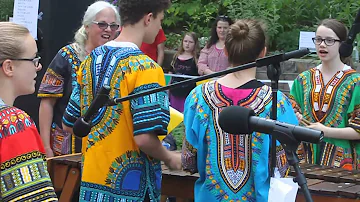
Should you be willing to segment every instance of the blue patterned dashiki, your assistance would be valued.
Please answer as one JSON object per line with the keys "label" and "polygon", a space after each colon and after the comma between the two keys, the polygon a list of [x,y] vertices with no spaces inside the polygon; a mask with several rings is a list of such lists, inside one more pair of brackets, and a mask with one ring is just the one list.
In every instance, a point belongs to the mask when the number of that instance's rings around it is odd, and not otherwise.
{"label": "blue patterned dashiki", "polygon": [[[187,98],[185,105],[184,122],[186,130],[186,140],[183,145],[182,161],[184,169],[193,173],[198,172],[200,176],[195,185],[195,201],[253,201],[264,202],[268,201],[268,194],[270,183],[270,156],[269,152],[271,139],[269,135],[256,132],[252,134],[235,135],[227,133],[221,129],[217,122],[218,117],[223,108],[234,105],[252,108],[259,117],[269,118],[272,104],[272,93],[271,88],[263,84],[259,87],[244,89],[235,89],[226,87],[214,81],[196,87]],[[278,120],[292,124],[298,124],[298,122],[290,101],[284,94],[279,91],[277,103],[278,109],[277,114]],[[282,176],[286,173],[288,166],[284,151],[278,142],[277,151],[277,166]]]}

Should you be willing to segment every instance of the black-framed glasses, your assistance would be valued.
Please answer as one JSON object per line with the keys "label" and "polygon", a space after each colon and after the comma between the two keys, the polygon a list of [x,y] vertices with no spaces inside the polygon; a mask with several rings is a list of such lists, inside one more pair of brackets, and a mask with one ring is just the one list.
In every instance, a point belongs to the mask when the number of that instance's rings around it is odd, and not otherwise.
{"label": "black-framed glasses", "polygon": [[[33,63],[36,68],[39,67],[41,57],[40,56],[36,56],[36,57],[31,59],[25,58],[9,58],[10,60],[21,61],[28,61],[33,62]],[[1,62],[0,65],[1,67],[3,64],[3,62]]]}
{"label": "black-framed glasses", "polygon": [[221,15],[217,17],[220,19],[229,19],[229,17],[225,15]]}
{"label": "black-framed glasses", "polygon": [[103,22],[92,21],[92,23],[97,24],[100,29],[104,30],[108,28],[109,26],[112,31],[115,31],[121,26],[115,23],[107,24],[109,23]]}
{"label": "black-framed glasses", "polygon": [[340,42],[342,41],[337,39],[331,38],[327,38],[323,39],[320,37],[313,37],[312,39],[314,44],[316,45],[320,45],[323,41],[327,46],[331,46],[335,44],[335,42]]}

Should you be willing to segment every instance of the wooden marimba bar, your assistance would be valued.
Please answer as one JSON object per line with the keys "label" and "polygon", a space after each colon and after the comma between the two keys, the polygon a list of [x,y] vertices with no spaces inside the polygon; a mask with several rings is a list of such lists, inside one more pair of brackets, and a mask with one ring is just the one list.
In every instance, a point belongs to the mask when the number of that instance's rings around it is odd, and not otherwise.
{"label": "wooden marimba bar", "polygon": [[[315,165],[301,164],[300,166],[302,171],[307,179],[307,184],[315,202],[352,202],[359,201],[360,197],[360,171],[348,171],[343,169],[324,167]],[[48,159],[49,172],[52,179],[55,190],[61,192],[59,199],[60,202],[67,202],[71,200],[75,192],[79,191],[81,163],[81,154],[74,154]],[[176,197],[178,202],[185,199],[194,199],[194,186],[195,182],[199,177],[198,173],[192,175],[183,171],[175,171],[169,170],[166,166],[162,166],[163,170],[162,181],[162,199],[167,198],[164,196],[171,196]],[[305,200],[300,189],[297,198],[296,202],[305,202]],[[294,171],[290,171],[290,175],[294,176]]]}

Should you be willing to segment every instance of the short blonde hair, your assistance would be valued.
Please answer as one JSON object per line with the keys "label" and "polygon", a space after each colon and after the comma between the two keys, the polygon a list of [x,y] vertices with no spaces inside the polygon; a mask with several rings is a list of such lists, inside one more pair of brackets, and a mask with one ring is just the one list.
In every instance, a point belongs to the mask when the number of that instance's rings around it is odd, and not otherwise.
{"label": "short blonde hair", "polygon": [[22,42],[24,38],[30,34],[29,30],[25,27],[21,25],[10,22],[0,22],[0,62],[1,64],[4,60],[12,58],[16,58],[23,54],[24,50],[23,45],[22,47]]}

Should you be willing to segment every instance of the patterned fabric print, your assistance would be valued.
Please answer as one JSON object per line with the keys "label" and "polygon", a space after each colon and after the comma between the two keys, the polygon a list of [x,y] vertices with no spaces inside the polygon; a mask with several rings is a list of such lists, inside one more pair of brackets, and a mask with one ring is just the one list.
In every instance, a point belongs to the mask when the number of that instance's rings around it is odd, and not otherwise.
{"label": "patterned fabric print", "polygon": [[184,141],[185,143],[182,148],[182,164],[183,170],[191,173],[192,174],[196,173],[198,172],[197,163],[197,149],[194,148],[189,142],[185,141]]}
{"label": "patterned fabric print", "polygon": [[[147,130],[157,131],[157,134],[161,135],[165,135],[168,133],[162,129],[168,128],[164,125],[170,121],[170,115],[167,110],[169,107],[169,102],[166,91],[147,95],[137,98],[131,100],[131,109],[133,117],[134,127],[134,135],[143,134],[149,131],[143,130],[144,126],[148,125],[150,121],[154,125]],[[146,90],[161,87],[158,83],[154,84],[146,84],[134,89],[133,94]],[[166,117],[166,122],[163,122],[163,117]]]}
{"label": "patterned fabric print", "polygon": [[[210,137],[208,137],[209,145],[217,145],[216,154],[211,151],[212,146],[209,146],[207,159],[211,159],[213,154],[217,156],[217,163],[221,175],[228,188],[234,193],[237,193],[241,190],[248,190],[239,194],[239,198],[234,200],[246,199],[248,201],[256,201],[254,190],[250,183],[246,183],[251,179],[251,170],[253,166],[256,167],[258,163],[258,158],[256,158],[262,150],[262,144],[263,140],[260,134],[254,136],[245,134],[241,135],[233,134],[229,134],[218,129],[221,127],[217,126],[216,129],[216,143],[212,143]],[[214,119],[217,120],[221,110],[221,106],[225,103],[228,106],[233,105],[232,100],[228,99],[217,83],[208,83],[204,85],[204,98],[212,111]],[[263,110],[263,103],[268,102],[271,94],[267,86],[267,92],[258,89],[253,91],[245,98],[237,102],[243,106],[248,106],[254,110],[258,115],[259,109]],[[229,197],[223,189],[212,189],[216,188],[218,183],[214,180],[206,180],[207,188],[217,194],[217,198],[227,200]],[[216,179],[214,169],[210,161],[206,166],[206,171],[208,174],[207,179]]]}
{"label": "patterned fabric print", "polygon": [[[187,99],[185,105],[184,123],[186,128],[186,138],[182,155],[184,169],[190,171],[198,169],[200,176],[195,185],[195,201],[267,201],[270,175],[269,170],[269,153],[270,139],[268,135],[255,132],[249,135],[245,134],[236,135],[227,133],[221,130],[217,122],[218,116],[223,108],[232,105],[238,105],[253,108],[260,117],[269,118],[271,106],[271,90],[269,86],[264,86],[253,89],[226,89],[216,82],[209,82],[194,89]],[[278,92],[278,120],[287,122],[293,124],[297,124],[297,120],[289,100],[280,92]],[[288,167],[284,150],[278,144],[277,148],[277,158],[280,171],[284,174]]]}
{"label": "patterned fabric print", "polygon": [[[88,68],[82,68],[82,75],[92,75],[90,76],[86,76],[86,81],[83,82],[89,85],[82,85],[80,95],[81,93],[81,99],[80,103],[81,107],[81,114],[85,114],[89,107],[93,99],[94,95],[100,90],[100,86],[105,84],[111,86],[110,97],[121,97],[120,90],[120,84],[123,79],[124,74],[121,69],[116,66],[122,59],[126,57],[125,53],[119,52],[115,49],[108,49],[104,48],[104,55],[100,55],[96,60],[92,60],[97,56],[90,57],[85,61],[84,66],[92,66],[97,67],[89,70]],[[120,120],[120,116],[122,112],[122,104],[120,104],[115,106],[104,108],[99,112],[93,120],[95,124],[90,133],[87,139],[88,141],[86,149],[90,148],[113,132],[116,126]],[[122,75],[117,78],[111,79],[115,75]],[[97,82],[96,89],[93,89],[94,84],[96,84]],[[76,112],[76,108],[72,110]],[[98,52],[99,55],[103,52]],[[106,57],[112,57],[110,59]]]}
{"label": "patterned fabric print", "polygon": [[[135,130],[157,134],[165,133],[169,119],[168,99],[165,93],[157,93],[149,96],[144,96],[112,106],[104,107],[95,114],[93,121],[94,126],[86,138],[87,143],[84,155],[82,178],[80,193],[80,201],[143,201],[147,190],[153,201],[160,201],[161,177],[161,165],[159,161],[149,158],[142,153],[138,153],[139,149],[134,141]],[[111,42],[97,48],[89,55],[81,65],[78,77],[78,85],[73,91],[66,113],[63,118],[64,122],[70,125],[81,115],[85,114],[98,91],[105,84],[111,86],[109,97],[114,98],[124,97],[135,93],[165,85],[165,80],[161,67],[155,63],[131,43]],[[94,170],[99,171],[94,175]]]}
{"label": "patterned fabric print", "polygon": [[[61,97],[63,96],[64,86],[64,77],[58,73],[53,70],[52,68],[48,68],[42,80],[41,84],[39,88],[39,92],[38,96],[41,97]],[[73,89],[77,83],[77,79],[76,74],[79,69],[79,67],[81,63],[77,55],[78,55],[77,51],[75,50],[76,44],[70,44],[60,49],[58,53],[64,59],[71,65],[71,84]],[[63,71],[68,71],[66,70],[61,70]],[[63,73],[66,74],[65,72]]]}
{"label": "patterned fabric print", "polygon": [[1,110],[0,117],[2,127],[0,131],[0,138],[5,138],[8,136],[16,134],[23,131],[27,128],[33,126],[34,123],[32,121],[28,115],[20,110],[16,108],[12,107],[2,106],[0,109]]}
{"label": "patterned fabric print", "polygon": [[349,126],[353,128],[359,133],[360,133],[360,104],[358,105],[356,105],[353,113],[352,114],[351,118],[349,120]]}
{"label": "patterned fabric print", "polygon": [[43,97],[58,98],[53,109],[53,117],[50,134],[51,138],[50,142],[55,155],[60,155],[81,152],[81,141],[62,129],[62,117],[72,91],[77,85],[77,74],[81,62],[78,56],[78,45],[74,43],[60,49],[51,62],[45,73],[38,91],[38,97],[43,98]]}
{"label": "patterned fabric print", "polygon": [[[360,84],[360,75],[346,65],[343,70],[336,73],[326,85],[324,85],[322,76],[318,66],[317,67],[301,73],[295,81],[291,92],[293,100],[296,105],[300,106],[304,118],[312,122],[320,122],[326,126],[341,128],[350,126],[356,130],[357,104],[360,102],[353,97],[358,95]],[[302,143],[298,149],[298,156],[301,162],[315,164],[345,168],[350,170],[356,167],[358,159],[354,160],[354,154],[351,141],[331,138],[325,138],[323,143],[316,145],[306,143]],[[349,106],[355,106],[353,110]],[[352,124],[355,119],[355,125]]]}
{"label": "patterned fabric print", "polygon": [[47,168],[44,160],[45,156],[39,152],[35,151],[35,152],[28,153],[14,158],[1,164],[1,191],[2,197],[4,201],[57,201],[57,197],[52,186],[50,178],[47,172]]}
{"label": "patterned fabric print", "polygon": [[[149,158],[143,153],[140,154],[136,151],[127,151],[126,153],[116,158],[109,169],[108,177],[105,181],[106,186],[102,186],[90,183],[82,182],[82,189],[80,195],[80,201],[97,201],[99,200],[104,202],[121,201],[125,200],[120,196],[123,195],[132,196],[126,200],[127,201],[138,201],[139,198],[143,198],[146,190],[147,175],[143,175],[142,173],[148,173],[150,177],[150,182],[157,182],[151,186],[155,188],[154,193],[154,198],[160,199],[161,177],[161,169],[159,161],[153,159],[145,160]],[[97,190],[92,189],[95,187],[97,189],[102,190],[103,194]],[[149,163],[149,161],[152,166],[144,165]]]}
{"label": "patterned fabric print", "polygon": [[78,51],[76,51],[76,44],[71,44],[62,48],[59,52],[61,52],[61,55],[71,64],[72,68],[71,74],[72,82],[72,86],[73,88],[76,86],[77,82],[77,73],[79,70],[79,66],[80,68],[81,61],[78,57]]}
{"label": "patterned fabric print", "polygon": [[42,84],[39,88],[39,92],[41,92],[46,91],[43,89],[48,89],[48,91],[54,92],[51,94],[43,93],[39,93],[38,96],[41,97],[62,97],[63,95],[63,90],[64,80],[61,75],[58,74],[51,69],[47,69],[43,78],[41,82]]}
{"label": "patterned fabric print", "polygon": [[[313,74],[313,81],[315,81],[315,85],[311,92],[312,102],[312,114],[314,118],[315,118],[317,122],[322,122],[326,118],[326,114],[330,104],[331,106],[331,101],[336,100],[333,98],[335,95],[336,90],[337,92],[337,87],[339,87],[339,82],[340,84],[344,78],[345,80],[345,72],[341,71],[334,75],[334,77],[330,79],[330,80],[326,86],[324,86],[324,82],[320,71],[319,68],[316,68],[314,73]],[[344,102],[339,102],[340,106],[343,106]]]}

